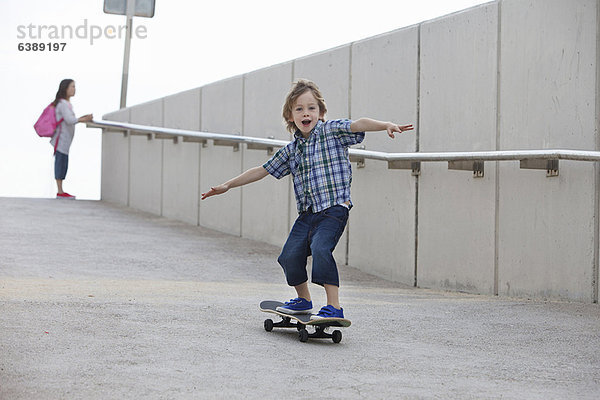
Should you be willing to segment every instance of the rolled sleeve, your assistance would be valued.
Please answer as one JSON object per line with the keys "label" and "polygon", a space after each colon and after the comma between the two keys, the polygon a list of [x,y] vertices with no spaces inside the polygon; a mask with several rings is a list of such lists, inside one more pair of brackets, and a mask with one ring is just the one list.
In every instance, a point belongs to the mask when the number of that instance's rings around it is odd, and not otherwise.
{"label": "rolled sleeve", "polygon": [[57,120],[63,119],[67,124],[74,125],[78,122],[78,119],[71,108],[69,106],[66,101],[61,101],[56,105],[57,115]]}
{"label": "rolled sleeve", "polygon": [[269,174],[278,179],[282,178],[290,173],[289,159],[290,151],[289,147],[291,143],[286,146],[280,149],[262,166]]}
{"label": "rolled sleeve", "polygon": [[352,132],[351,128],[352,120],[348,119],[340,119],[336,120],[326,121],[325,131],[334,135],[339,142],[342,146],[347,147],[360,143],[364,140],[365,132]]}

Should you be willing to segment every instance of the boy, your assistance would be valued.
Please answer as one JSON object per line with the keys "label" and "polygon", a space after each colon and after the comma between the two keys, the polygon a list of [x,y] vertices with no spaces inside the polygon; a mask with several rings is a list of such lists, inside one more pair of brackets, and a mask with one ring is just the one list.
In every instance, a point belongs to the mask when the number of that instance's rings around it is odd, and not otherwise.
{"label": "boy", "polygon": [[288,285],[293,286],[297,293],[297,298],[290,300],[276,310],[290,314],[310,314],[313,307],[309,290],[306,266],[308,255],[313,256],[312,282],[325,288],[328,304],[310,318],[344,318],[343,310],[339,303],[339,281],[337,267],[332,254],[344,230],[352,203],[350,198],[351,166],[348,157],[348,146],[363,142],[365,131],[385,131],[394,139],[394,132],[400,133],[413,129],[412,125],[400,126],[394,123],[362,118],[355,121],[345,120],[324,121],[327,110],[323,97],[315,83],[305,80],[298,80],[287,95],[283,110],[283,117],[294,139],[263,165],[252,168],[238,176],[202,194],[202,200],[214,195],[225,193],[229,189],[259,180],[270,174],[279,179],[292,173],[297,206],[299,214],[278,259],[284,271]]}

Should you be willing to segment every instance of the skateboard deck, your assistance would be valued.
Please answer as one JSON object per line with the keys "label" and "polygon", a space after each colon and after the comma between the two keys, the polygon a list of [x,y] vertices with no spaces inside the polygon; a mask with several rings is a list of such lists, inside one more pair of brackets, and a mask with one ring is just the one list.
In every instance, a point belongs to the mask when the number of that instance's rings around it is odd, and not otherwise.
{"label": "skateboard deck", "polygon": [[[325,331],[329,327],[348,327],[352,324],[350,320],[342,318],[325,318],[314,320],[310,320],[311,314],[288,314],[277,311],[276,308],[285,304],[278,301],[262,301],[259,307],[262,312],[275,314],[281,317],[281,321],[275,323],[270,319],[264,320],[264,329],[269,332],[275,327],[280,328],[296,328],[299,333],[299,337],[300,341],[305,342],[310,338],[331,338],[335,343],[339,343],[342,338],[342,332],[338,330],[333,331],[331,334]],[[306,326],[313,326],[316,332],[309,333]]]}

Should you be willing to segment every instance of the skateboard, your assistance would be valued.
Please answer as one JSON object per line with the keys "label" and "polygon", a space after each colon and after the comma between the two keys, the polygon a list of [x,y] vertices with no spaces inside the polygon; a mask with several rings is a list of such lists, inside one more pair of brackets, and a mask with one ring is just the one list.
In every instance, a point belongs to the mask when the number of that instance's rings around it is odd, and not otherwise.
{"label": "skateboard", "polygon": [[[328,338],[332,339],[334,343],[339,343],[342,339],[342,332],[339,330],[335,330],[331,333],[326,332],[326,329],[332,327],[350,327],[351,321],[347,319],[337,318],[326,318],[315,320],[310,320],[311,314],[287,314],[277,311],[276,308],[285,304],[277,301],[262,301],[259,307],[262,312],[275,314],[281,317],[281,321],[275,322],[271,319],[264,320],[264,327],[267,332],[271,332],[274,327],[281,328],[297,328],[300,342],[305,342],[310,338]],[[312,333],[308,333],[307,326],[313,326],[316,330]]]}

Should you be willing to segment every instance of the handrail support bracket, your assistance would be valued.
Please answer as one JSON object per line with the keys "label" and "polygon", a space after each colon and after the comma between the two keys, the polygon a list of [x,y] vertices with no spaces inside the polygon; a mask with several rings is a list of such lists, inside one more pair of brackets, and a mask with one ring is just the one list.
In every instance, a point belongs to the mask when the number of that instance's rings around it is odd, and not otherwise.
{"label": "handrail support bracket", "polygon": [[559,176],[559,159],[524,159],[520,161],[520,169],[537,169],[546,170],[546,177],[555,177]]}
{"label": "handrail support bracket", "polygon": [[216,146],[228,146],[232,147],[234,152],[238,152],[240,147],[238,142],[232,142],[225,140],[213,140],[213,144]]}
{"label": "handrail support bracket", "polygon": [[472,161],[448,161],[448,169],[453,170],[458,170],[473,171],[473,178],[484,178],[484,161],[478,160]]}
{"label": "handrail support bracket", "polygon": [[417,161],[408,161],[397,160],[393,161],[388,161],[388,169],[400,169],[411,170],[411,176],[420,176],[421,170],[421,162]]}

